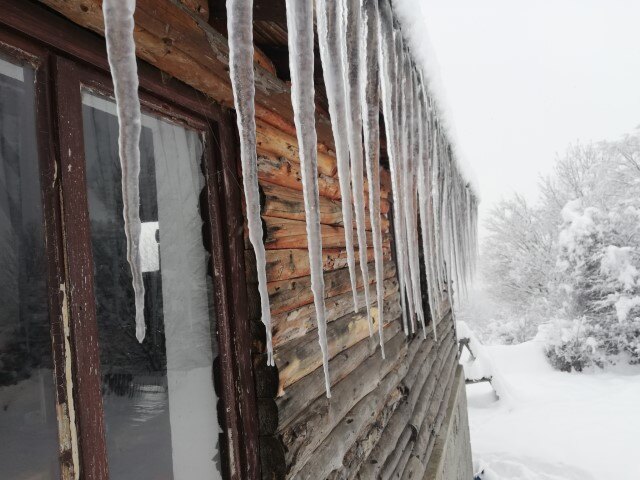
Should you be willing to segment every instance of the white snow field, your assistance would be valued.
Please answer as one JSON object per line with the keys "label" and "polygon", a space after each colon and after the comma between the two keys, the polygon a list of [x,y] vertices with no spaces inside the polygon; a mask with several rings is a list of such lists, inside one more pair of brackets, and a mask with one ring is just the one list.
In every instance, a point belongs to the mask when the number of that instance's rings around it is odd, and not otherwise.
{"label": "white snow field", "polygon": [[518,345],[508,346],[485,346],[494,367],[508,387],[509,396],[508,400],[497,400],[490,385],[483,383],[467,386],[472,446],[475,472],[485,471],[478,477],[484,480],[639,480],[640,474],[640,367],[622,366],[612,369],[587,373],[565,373],[556,371],[547,363],[542,342],[535,340]]}

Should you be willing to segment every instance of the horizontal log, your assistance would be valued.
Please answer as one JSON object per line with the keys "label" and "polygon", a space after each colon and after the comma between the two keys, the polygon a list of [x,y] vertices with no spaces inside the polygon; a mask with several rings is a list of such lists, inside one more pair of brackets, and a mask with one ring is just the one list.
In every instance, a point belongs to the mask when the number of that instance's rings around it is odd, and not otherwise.
{"label": "horizontal log", "polygon": [[[310,275],[302,278],[271,282],[268,286],[272,315],[288,312],[313,303],[313,294],[311,290],[311,280]],[[342,269],[328,272],[324,275],[325,289],[325,300],[352,290],[348,268]],[[384,262],[384,279],[394,277],[396,272],[395,265],[391,262]],[[370,284],[375,282],[375,265],[368,263]],[[259,305],[258,298],[252,299],[250,295],[254,295],[253,289],[249,289],[248,293],[250,296],[249,301]],[[363,284],[361,275],[357,275],[356,287],[360,288]]]}
{"label": "horizontal log", "polygon": [[[224,106],[233,107],[233,99],[228,70],[229,52],[227,39],[208,24],[204,19],[176,0],[136,0],[134,36],[137,56],[210,97]],[[290,86],[256,63],[254,70],[256,89],[255,101],[257,118],[290,133],[295,131]],[[102,12],[102,0],[40,0],[45,4],[77,24],[104,36],[104,22]],[[332,147],[333,139],[330,122],[327,116],[317,112],[316,127],[319,143]]]}
{"label": "horizontal log", "polygon": [[404,471],[411,457],[413,451],[415,447],[415,443],[412,439],[406,447],[401,451],[401,455],[399,460],[394,471],[387,477],[382,477],[386,480],[397,480],[401,478]]}
{"label": "horizontal log", "polygon": [[[390,396],[395,395],[395,391],[402,392],[402,382],[408,372],[412,367],[417,353],[424,342],[421,337],[416,336],[410,344],[406,356],[376,384],[375,388],[358,402],[345,416],[341,417],[339,423],[332,429],[330,433],[318,446],[313,448],[312,454],[303,467],[299,471],[300,478],[325,478],[332,471],[341,467],[344,456],[371,421],[371,417],[380,414]],[[297,469],[301,462],[299,458],[296,467]]]}
{"label": "horizontal log", "polygon": [[[386,344],[387,359],[382,359],[380,355],[375,355],[359,366],[332,389],[332,399],[318,397],[281,435],[286,448],[287,463],[290,467],[289,476],[303,478],[324,478],[333,468],[319,476],[303,470],[311,457],[317,458],[318,450],[336,426],[349,420],[345,418],[353,407],[370,394],[376,398],[386,399],[391,391],[399,382],[396,377],[403,374],[407,367],[406,356],[409,348],[404,333],[400,332]],[[345,453],[340,454],[337,449],[334,456],[340,461]],[[342,444],[344,438],[340,437],[338,443]],[[334,444],[334,448],[339,449],[341,445]],[[413,340],[412,345],[420,342]],[[375,410],[369,410],[369,414]]]}
{"label": "horizontal log", "polygon": [[[273,345],[278,347],[308,334],[317,328],[314,305],[307,305],[295,311],[277,315],[272,317]],[[325,302],[326,322],[331,322],[353,311],[353,296],[351,292],[346,293],[329,299]],[[399,286],[396,278],[388,278],[384,285],[385,302],[395,300],[398,296]],[[376,293],[376,287],[374,283],[369,286],[370,297],[372,301],[371,306],[377,308]],[[358,291],[358,301],[363,313],[366,308],[365,304],[364,287]],[[385,314],[388,309],[384,308]]]}
{"label": "horizontal log", "polygon": [[[308,249],[308,241],[305,221],[301,221],[270,217],[263,216],[263,240],[265,249]],[[346,243],[343,227],[333,226],[321,224],[320,234],[323,248],[345,248]],[[244,233],[244,239],[245,249],[252,248],[248,236],[248,230],[245,224]],[[372,241],[371,232],[366,232],[366,239],[367,245],[372,245]],[[383,238],[383,246],[390,248],[390,243],[389,238]],[[354,228],[354,244],[357,240],[357,234]]]}
{"label": "horizontal log", "polygon": [[396,388],[388,398],[381,412],[376,416],[372,415],[367,423],[362,429],[363,433],[359,437],[348,450],[342,460],[342,465],[339,469],[335,470],[328,476],[328,480],[343,480],[352,479],[360,468],[361,464],[378,442],[391,417],[399,405],[405,400],[402,388]]}
{"label": "horizontal log", "polygon": [[[310,275],[310,268],[308,250],[304,249],[284,249],[280,250],[266,250],[266,265],[267,281],[271,282],[303,277]],[[322,254],[324,273],[348,267],[346,250],[324,248]],[[245,250],[246,274],[248,282],[257,283],[255,257],[253,249]],[[391,248],[384,248],[383,253],[383,261],[391,261]],[[373,248],[367,248],[367,262],[373,262],[374,258]],[[355,255],[356,264],[360,263],[357,249]]]}
{"label": "horizontal log", "polygon": [[[300,165],[284,157],[278,157],[274,155],[265,153],[261,153],[258,157],[258,177],[261,183],[266,182],[297,190],[302,192],[302,185]],[[337,200],[341,198],[338,178],[329,176],[319,173],[318,180],[319,196],[327,198]]]}
{"label": "horizontal log", "polygon": [[[292,161],[284,157],[280,157],[263,151],[258,157],[258,177],[261,183],[268,183],[293,189],[301,192],[303,189],[299,164]],[[329,176],[319,173],[318,180],[319,196],[335,200],[341,200],[341,195],[338,178]],[[381,184],[381,200],[380,204],[381,212],[385,214],[389,213],[390,205],[388,198],[389,194],[389,190]],[[365,200],[368,200],[368,195],[365,191]],[[381,172],[386,171],[381,167]]]}
{"label": "horizontal log", "polygon": [[[322,368],[318,368],[289,387],[281,397],[277,398],[276,402],[278,406],[279,418],[279,431],[283,431],[293,420],[315,400],[325,394],[324,381],[324,373]],[[330,380],[331,386],[335,385],[371,356],[380,355],[378,338],[374,336],[365,338],[347,350],[340,353],[331,359],[329,363]],[[389,342],[401,329],[400,321],[393,321],[383,329],[385,343]]]}
{"label": "horizontal log", "polygon": [[429,444],[432,444],[436,437],[447,405],[449,396],[455,375],[455,368],[457,364],[457,356],[455,349],[451,349],[447,359],[438,377],[434,391],[432,393],[428,402],[429,407],[425,415],[422,423],[417,430],[416,444],[413,454],[420,461],[410,463],[402,474],[402,479],[422,479],[427,466],[428,460],[426,456],[429,452]]}
{"label": "horizontal log", "polygon": [[[401,460],[402,456],[408,451],[410,454],[415,440],[415,430],[408,426],[406,426],[402,432],[394,450],[385,463],[384,467],[381,474],[381,479],[387,479],[392,478],[398,467],[398,465],[402,463]],[[405,459],[405,463],[402,464],[403,468],[408,459]],[[410,441],[412,445],[409,445]],[[410,448],[407,448],[408,444]]]}
{"label": "horizontal log", "polygon": [[[273,184],[263,182],[260,186],[262,195],[261,210],[262,215],[268,217],[281,218],[302,221],[306,220],[303,195],[301,191]],[[319,200],[319,211],[321,224],[337,226],[344,226],[342,211],[341,201],[320,197]],[[383,214],[380,217],[381,231],[386,232],[389,228],[389,221]],[[368,207],[366,209],[365,229],[371,231],[371,225]],[[352,227],[356,227],[355,219],[354,217]]]}
{"label": "horizontal log", "polygon": [[209,0],[179,0],[180,2],[192,11],[197,14],[204,19],[208,21],[209,15]]}
{"label": "horizontal log", "polygon": [[[441,348],[453,335],[453,328],[445,328],[446,322],[441,322],[438,326],[438,336],[441,340],[438,344],[434,344],[432,332],[417,356],[414,364],[422,367],[411,369],[403,381],[404,387],[409,390],[407,401],[400,406],[393,415],[379,442],[364,463],[357,477],[362,480],[378,477],[388,458],[396,446],[401,434],[407,426],[418,401],[418,394],[427,380],[438,373],[438,361],[442,356]],[[432,368],[435,361],[437,368]]]}
{"label": "horizontal log", "polygon": [[[283,132],[281,130],[261,121],[256,121],[256,146],[258,154],[266,153],[268,154],[285,157],[299,164],[299,151],[296,137]],[[318,172],[330,176],[335,176],[337,169],[337,162],[335,156],[319,150],[317,153]]]}
{"label": "horizontal log", "polygon": [[[322,365],[322,356],[318,342],[317,335],[310,334],[296,341],[286,344],[276,351],[274,357],[279,372],[280,394],[290,385]],[[329,359],[369,336],[369,323],[366,316],[366,311],[347,315],[327,325],[327,338]],[[385,303],[385,323],[398,320],[401,309],[398,297],[395,301]],[[374,332],[377,332],[378,311],[376,307],[371,309],[371,314],[374,325]]]}

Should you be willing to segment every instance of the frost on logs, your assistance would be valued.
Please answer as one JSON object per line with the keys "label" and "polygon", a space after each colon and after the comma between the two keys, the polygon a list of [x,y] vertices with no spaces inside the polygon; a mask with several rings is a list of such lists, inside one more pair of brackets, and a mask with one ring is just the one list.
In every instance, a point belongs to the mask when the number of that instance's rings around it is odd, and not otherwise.
{"label": "frost on logs", "polygon": [[261,308],[261,317],[266,330],[267,348],[267,365],[274,365],[272,341],[271,316],[267,286],[266,265],[266,254],[263,242],[263,230],[260,209],[256,146],[255,103],[254,105],[255,89],[253,63],[254,52],[253,41],[253,0],[226,0],[230,57],[229,62],[239,136],[243,183],[249,238],[255,253]]}
{"label": "frost on logs", "polygon": [[351,198],[352,194],[350,180],[350,163],[347,124],[346,95],[342,68],[344,51],[342,47],[342,2],[334,0],[317,0],[316,5],[317,28],[319,43],[319,48],[333,134],[336,154],[343,220],[348,265],[354,305],[354,313],[359,310],[358,304],[356,271],[353,236],[353,216]]}
{"label": "frost on logs", "polygon": [[380,145],[379,132],[379,75],[378,56],[378,9],[376,0],[362,0],[362,27],[363,31],[361,37],[361,77],[364,87],[361,91],[361,109],[362,113],[367,176],[369,187],[369,209],[373,240],[376,282],[377,305],[378,311],[378,332],[382,358],[385,358],[383,329],[384,323],[384,285],[382,239],[380,219],[380,197],[379,152]]}
{"label": "frost on logs", "polygon": [[294,118],[299,147],[306,221],[311,277],[311,286],[314,298],[320,346],[322,353],[327,397],[330,397],[330,381],[328,367],[328,353],[324,297],[324,285],[320,228],[317,159],[317,136],[315,126],[314,72],[313,55],[314,42],[313,17],[313,0],[286,0],[286,6],[292,103],[294,112]]}
{"label": "frost on logs", "polygon": [[142,273],[140,246],[141,223],[139,213],[140,203],[139,184],[140,162],[139,142],[141,130],[141,116],[138,92],[138,80],[134,38],[133,37],[135,0],[103,0],[103,12],[105,23],[105,33],[108,57],[114,88],[119,126],[119,155],[121,167],[124,227],[127,247],[127,260],[131,269],[135,301],[136,338],[141,343],[145,338],[144,298],[145,292]]}

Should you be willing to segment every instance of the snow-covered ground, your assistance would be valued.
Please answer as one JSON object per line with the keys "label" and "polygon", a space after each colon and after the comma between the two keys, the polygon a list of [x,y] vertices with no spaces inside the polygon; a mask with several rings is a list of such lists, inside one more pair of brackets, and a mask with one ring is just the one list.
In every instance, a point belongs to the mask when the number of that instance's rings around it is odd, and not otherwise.
{"label": "snow-covered ground", "polygon": [[508,389],[508,399],[497,400],[490,385],[486,383],[467,386],[474,467],[476,472],[484,471],[482,480],[640,480],[640,367],[622,367],[612,370],[578,374],[554,371],[547,362],[540,342],[534,340],[519,345],[511,346],[488,346],[484,349],[491,356],[493,368],[498,371]]}

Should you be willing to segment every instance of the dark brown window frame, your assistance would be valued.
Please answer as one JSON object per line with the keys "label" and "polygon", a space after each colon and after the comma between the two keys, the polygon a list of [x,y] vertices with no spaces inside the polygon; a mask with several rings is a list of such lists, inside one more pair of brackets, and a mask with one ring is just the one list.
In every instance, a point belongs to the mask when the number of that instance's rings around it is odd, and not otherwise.
{"label": "dark brown window frame", "polygon": [[[36,66],[36,109],[47,254],[49,261],[49,301],[58,405],[68,405],[68,387],[73,387],[82,479],[108,478],[101,402],[92,260],[86,192],[80,99],[80,84],[110,95],[112,91],[103,39],[36,4],[18,0],[0,0],[0,51]],[[159,70],[139,60],[140,95],[144,108],[206,132],[204,170],[207,197],[204,202],[208,217],[204,235],[210,247],[215,306],[218,323],[220,390],[223,434],[220,439],[224,473],[227,478],[250,479],[259,478],[257,411],[251,360],[250,330],[247,310],[241,189],[235,121],[232,113],[223,109],[201,94],[174,80],[165,78]],[[70,443],[71,426],[67,408],[59,422],[63,476],[73,468],[73,453]],[[65,376],[65,363],[71,355],[74,379]],[[65,324],[70,331],[72,352],[65,348]]]}

